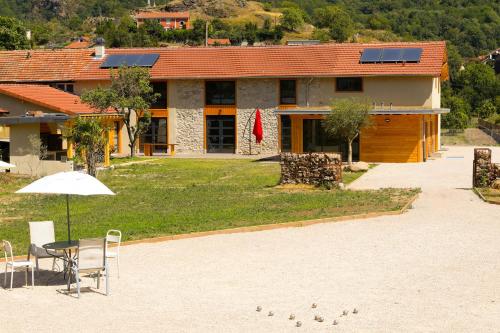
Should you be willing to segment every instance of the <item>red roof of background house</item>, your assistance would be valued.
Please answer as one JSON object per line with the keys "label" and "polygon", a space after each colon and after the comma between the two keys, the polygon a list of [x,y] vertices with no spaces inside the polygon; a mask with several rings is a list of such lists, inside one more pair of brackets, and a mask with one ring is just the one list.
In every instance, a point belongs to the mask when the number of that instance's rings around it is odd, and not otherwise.
{"label": "red roof of background house", "polygon": [[9,111],[7,111],[7,110],[0,107],[0,113],[9,113]]}
{"label": "red roof of background house", "polygon": [[[151,69],[150,73],[153,79],[197,79],[250,78],[279,77],[324,77],[347,76],[441,76],[443,65],[446,61],[446,42],[439,41],[435,42],[357,44],[353,43],[295,46],[231,47],[222,48],[204,47],[157,48],[106,49],[106,54],[126,54],[155,53],[161,56]],[[0,51],[0,82],[83,80],[110,80],[110,69],[100,69],[100,64],[106,59],[93,59],[93,49],[77,50],[31,51],[31,57],[26,57],[27,51]],[[422,48],[423,52],[419,63],[387,63],[359,64],[362,51],[366,48],[378,48],[394,48],[415,47]]]}
{"label": "red roof of background house", "polygon": [[81,49],[88,48],[93,45],[89,38],[85,37],[80,37],[64,47],[67,49]]}
{"label": "red roof of background house", "polygon": [[146,11],[144,12],[140,12],[135,15],[136,20],[137,19],[151,19],[172,18],[188,18],[190,17],[190,13],[186,11],[187,12],[175,12],[153,11]]}
{"label": "red roof of background house", "polygon": [[35,104],[49,109],[71,115],[78,114],[88,114],[97,113],[97,111],[85,104],[83,104],[78,96],[74,95],[46,85],[20,84],[0,84],[0,94],[2,94]]}
{"label": "red roof of background house", "polygon": [[29,50],[7,51],[0,51],[0,82],[20,82],[59,81],[74,80],[90,62],[94,61],[93,59],[94,49],[61,49],[59,50]]}
{"label": "red roof of background house", "polygon": [[207,41],[208,46],[209,45],[213,45],[217,44],[222,45],[231,45],[231,43],[230,39],[225,38],[213,39],[209,38]]}

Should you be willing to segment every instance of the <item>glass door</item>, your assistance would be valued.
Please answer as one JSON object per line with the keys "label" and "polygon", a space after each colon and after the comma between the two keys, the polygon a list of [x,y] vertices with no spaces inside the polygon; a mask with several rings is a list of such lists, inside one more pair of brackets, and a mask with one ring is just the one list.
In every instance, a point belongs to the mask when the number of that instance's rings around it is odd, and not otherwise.
{"label": "glass door", "polygon": [[167,128],[168,122],[167,118],[151,118],[151,122],[148,130],[141,135],[139,148],[141,153],[144,153],[144,145],[147,144],[151,145],[152,151],[154,153],[167,153],[168,149],[167,142],[168,144],[168,135]]}
{"label": "glass door", "polygon": [[235,116],[206,116],[206,131],[207,153],[235,153]]}

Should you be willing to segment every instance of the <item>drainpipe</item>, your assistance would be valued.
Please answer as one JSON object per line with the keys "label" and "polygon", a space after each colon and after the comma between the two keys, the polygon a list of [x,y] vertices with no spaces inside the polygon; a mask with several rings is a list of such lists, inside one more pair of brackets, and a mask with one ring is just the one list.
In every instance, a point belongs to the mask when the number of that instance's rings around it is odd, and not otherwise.
{"label": "drainpipe", "polygon": [[307,82],[306,85],[306,106],[309,107],[309,95],[310,85],[313,81],[315,79],[311,77]]}

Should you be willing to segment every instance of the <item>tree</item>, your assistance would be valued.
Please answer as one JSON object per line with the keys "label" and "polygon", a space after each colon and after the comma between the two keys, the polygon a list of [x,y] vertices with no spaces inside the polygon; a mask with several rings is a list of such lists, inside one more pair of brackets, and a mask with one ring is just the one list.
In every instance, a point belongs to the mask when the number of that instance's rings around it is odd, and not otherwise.
{"label": "tree", "polygon": [[25,49],[29,47],[29,43],[26,36],[26,30],[21,22],[14,18],[8,17],[0,17],[0,49],[12,50],[21,49]]}
{"label": "tree", "polygon": [[135,67],[128,67],[124,66],[119,68],[116,74],[113,70],[111,73],[111,85],[108,87],[98,87],[94,89],[86,91],[82,94],[82,101],[100,112],[105,112],[110,109],[123,117],[129,139],[130,157],[134,157],[136,143],[141,134],[147,130],[150,124],[150,117],[149,108],[159,95],[153,93],[153,89],[150,83],[150,75],[147,68]]}
{"label": "tree", "polygon": [[107,142],[105,133],[107,129],[103,125],[101,121],[96,118],[82,117],[77,117],[73,126],[70,130],[70,136],[75,145],[75,149],[76,157],[83,157],[89,175],[96,177],[97,169],[97,165],[104,153]]}
{"label": "tree", "polygon": [[497,112],[495,104],[490,100],[485,100],[479,107],[477,111],[478,115],[481,119],[486,119],[488,118]]}
{"label": "tree", "polygon": [[443,99],[443,106],[450,109],[450,113],[443,115],[442,120],[442,126],[445,128],[455,130],[461,130],[465,129],[468,125],[469,121],[469,117],[470,107],[465,100],[457,96],[451,96],[447,97]]}
{"label": "tree", "polygon": [[304,23],[303,14],[301,10],[297,8],[286,8],[283,10],[283,14],[281,20],[281,26],[290,31],[295,31],[303,26]]}
{"label": "tree", "polygon": [[464,70],[459,72],[457,79],[455,84],[459,91],[459,93],[470,105],[475,114],[477,110],[485,100],[491,99],[493,100],[498,94],[500,87],[500,79],[495,76],[495,72],[490,66],[480,63],[473,63],[466,66]]}
{"label": "tree", "polygon": [[348,164],[352,166],[352,142],[358,137],[361,130],[363,128],[371,125],[371,119],[369,113],[371,106],[367,101],[351,98],[339,99],[332,104],[331,112],[329,113],[324,121],[325,129],[328,134],[333,137],[338,137],[347,141],[348,147]]}
{"label": "tree", "polygon": [[350,16],[346,11],[341,8],[337,6],[329,6],[325,8],[319,8],[315,10],[313,15],[315,24],[319,28],[328,28],[330,33],[331,38],[332,38],[338,42],[343,42],[349,39],[353,32],[353,23]]}

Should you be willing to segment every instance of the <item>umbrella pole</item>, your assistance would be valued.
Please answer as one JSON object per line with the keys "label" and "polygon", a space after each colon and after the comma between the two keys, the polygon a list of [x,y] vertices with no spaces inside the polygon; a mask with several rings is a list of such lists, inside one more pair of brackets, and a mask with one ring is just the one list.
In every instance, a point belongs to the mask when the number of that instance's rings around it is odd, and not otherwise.
{"label": "umbrella pole", "polygon": [[69,196],[70,195],[66,194],[67,218],[68,236],[68,243],[72,242],[71,241],[70,223],[70,219],[69,204]]}

